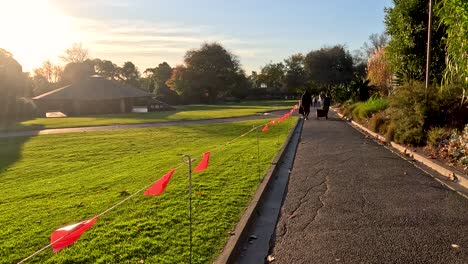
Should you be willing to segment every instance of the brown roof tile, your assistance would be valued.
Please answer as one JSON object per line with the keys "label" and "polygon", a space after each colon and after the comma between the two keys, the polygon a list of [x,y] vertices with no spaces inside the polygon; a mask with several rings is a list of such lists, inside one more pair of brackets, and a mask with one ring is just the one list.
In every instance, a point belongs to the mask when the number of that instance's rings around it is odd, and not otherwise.
{"label": "brown roof tile", "polygon": [[32,98],[35,100],[107,100],[127,98],[146,97],[152,96],[152,94],[146,92],[132,87],[121,84],[116,81],[108,80],[100,76],[92,76],[88,78],[43,94]]}

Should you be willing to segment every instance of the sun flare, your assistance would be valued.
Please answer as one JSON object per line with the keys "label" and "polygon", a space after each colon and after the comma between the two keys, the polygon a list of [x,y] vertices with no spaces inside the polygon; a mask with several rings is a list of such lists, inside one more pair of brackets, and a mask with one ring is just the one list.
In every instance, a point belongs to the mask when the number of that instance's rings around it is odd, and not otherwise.
{"label": "sun flare", "polygon": [[23,67],[23,71],[30,71],[34,68],[40,66],[43,61],[49,59],[53,61],[57,61],[60,54],[74,42],[80,42],[79,36],[75,23],[72,18],[64,14],[47,0],[0,0],[1,11],[0,20],[0,47],[9,51],[13,54],[15,58]]}

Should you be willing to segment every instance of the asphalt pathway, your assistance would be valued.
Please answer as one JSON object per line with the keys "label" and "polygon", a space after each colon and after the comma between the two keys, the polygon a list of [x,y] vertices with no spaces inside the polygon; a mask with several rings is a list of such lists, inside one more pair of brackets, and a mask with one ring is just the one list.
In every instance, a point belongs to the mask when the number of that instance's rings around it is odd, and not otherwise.
{"label": "asphalt pathway", "polygon": [[16,137],[23,136],[31,136],[51,134],[58,134],[69,133],[86,132],[127,129],[155,127],[178,126],[182,126],[198,124],[217,124],[243,121],[261,119],[275,118],[287,112],[288,108],[284,110],[276,110],[260,114],[245,116],[226,118],[207,119],[197,120],[191,120],[171,121],[151,123],[129,124],[112,125],[94,126],[83,127],[63,128],[46,129],[38,130],[15,131],[7,132],[0,132],[0,138]]}
{"label": "asphalt pathway", "polygon": [[305,121],[301,141],[298,148],[286,195],[276,229],[275,243],[271,250],[275,263],[468,263],[468,200],[457,193],[446,188],[431,177],[390,151],[359,132],[333,115],[329,120],[318,120],[312,119]]}

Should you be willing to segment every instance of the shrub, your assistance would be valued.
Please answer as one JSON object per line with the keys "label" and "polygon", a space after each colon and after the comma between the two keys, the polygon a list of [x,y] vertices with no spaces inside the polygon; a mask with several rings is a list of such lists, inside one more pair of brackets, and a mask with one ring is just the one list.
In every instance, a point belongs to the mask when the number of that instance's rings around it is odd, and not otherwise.
{"label": "shrub", "polygon": [[374,113],[385,110],[388,106],[388,102],[386,99],[375,96],[373,96],[364,102],[359,102],[355,104],[351,111],[351,113],[354,119],[359,120],[370,118]]}
{"label": "shrub", "polygon": [[[420,82],[412,82],[398,87],[395,92],[390,98],[390,106],[389,111],[394,128],[394,139],[397,143],[401,143],[411,145],[420,145],[425,142],[424,127],[428,110],[436,107],[431,107],[429,103],[436,104],[436,100],[428,97],[429,101],[426,101],[426,92],[425,85]],[[428,93],[428,96],[435,94],[433,91]]]}
{"label": "shrub", "polygon": [[438,147],[443,139],[446,138],[447,134],[445,129],[444,128],[436,127],[431,129],[430,129],[427,134],[427,144],[432,147]]}
{"label": "shrub", "polygon": [[356,106],[356,104],[353,104],[349,105],[345,105],[344,108],[344,115],[347,116],[352,116],[352,113],[354,109]]}
{"label": "shrub", "polygon": [[388,125],[389,119],[386,114],[385,112],[378,112],[373,115],[369,121],[369,129],[377,133],[385,133]]}
{"label": "shrub", "polygon": [[460,164],[464,166],[468,166],[468,124],[466,124],[464,130],[461,132],[454,131],[450,137],[447,144],[440,151],[447,153],[452,159],[457,161]]}
{"label": "shrub", "polygon": [[437,90],[437,101],[435,105],[436,109],[431,112],[430,118],[428,121],[428,125],[433,126],[446,126],[460,130],[463,130],[466,123],[468,123],[468,103],[465,101],[463,101],[463,89],[465,88],[464,84],[453,84],[449,85],[446,85]]}
{"label": "shrub", "polygon": [[385,137],[387,142],[393,141],[394,139],[396,127],[395,123],[391,122],[390,123],[386,128]]}

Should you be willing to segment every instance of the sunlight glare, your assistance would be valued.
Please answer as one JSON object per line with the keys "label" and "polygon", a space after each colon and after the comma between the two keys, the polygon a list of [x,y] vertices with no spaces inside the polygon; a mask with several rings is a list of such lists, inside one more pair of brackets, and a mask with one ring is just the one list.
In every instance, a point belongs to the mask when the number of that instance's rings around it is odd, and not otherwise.
{"label": "sunlight glare", "polygon": [[12,53],[15,58],[23,67],[23,71],[30,71],[34,68],[40,66],[44,60],[49,60],[59,62],[58,56],[75,42],[80,42],[78,31],[72,17],[67,16],[55,7],[47,0],[0,0],[0,5],[2,9],[0,17],[0,47]]}

